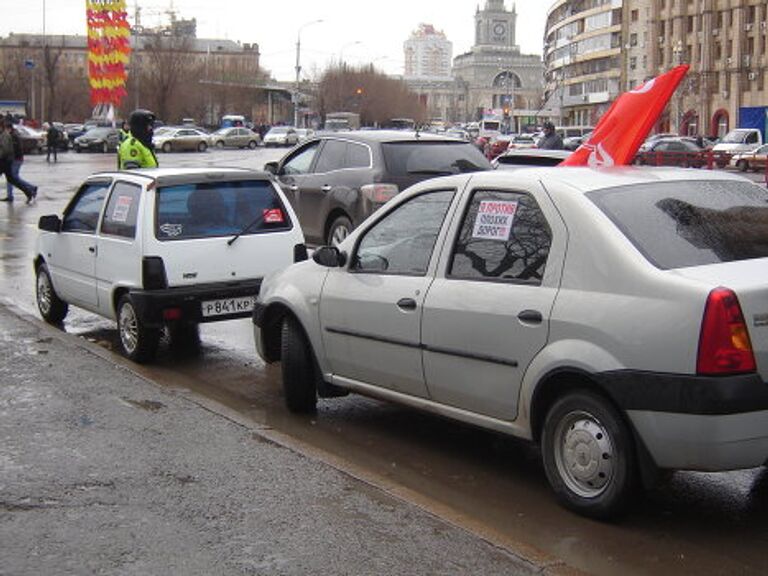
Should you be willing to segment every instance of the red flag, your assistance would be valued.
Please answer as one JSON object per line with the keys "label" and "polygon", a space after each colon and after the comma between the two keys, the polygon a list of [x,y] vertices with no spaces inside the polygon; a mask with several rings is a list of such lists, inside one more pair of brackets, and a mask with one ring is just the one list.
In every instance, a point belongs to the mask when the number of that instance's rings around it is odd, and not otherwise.
{"label": "red flag", "polygon": [[583,144],[559,166],[609,166],[630,164],[641,145],[660,116],[677,87],[689,69],[689,65],[681,65],[668,72],[648,81],[638,88],[620,95],[600,120],[588,141]]}

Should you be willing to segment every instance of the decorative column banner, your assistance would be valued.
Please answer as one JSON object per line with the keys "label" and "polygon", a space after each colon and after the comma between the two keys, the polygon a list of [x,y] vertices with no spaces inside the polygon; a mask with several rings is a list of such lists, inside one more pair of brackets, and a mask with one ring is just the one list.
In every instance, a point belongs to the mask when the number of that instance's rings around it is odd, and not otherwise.
{"label": "decorative column banner", "polygon": [[131,50],[130,43],[130,26],[127,20],[126,0],[86,0],[88,37],[88,59],[91,100],[92,105],[112,105],[116,108],[127,94],[125,87],[127,76],[126,68]]}

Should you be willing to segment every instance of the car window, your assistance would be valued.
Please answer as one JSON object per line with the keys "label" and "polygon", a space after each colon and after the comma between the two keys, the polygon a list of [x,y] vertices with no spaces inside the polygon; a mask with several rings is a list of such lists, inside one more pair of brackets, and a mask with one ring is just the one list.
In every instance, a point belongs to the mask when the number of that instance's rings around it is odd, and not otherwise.
{"label": "car window", "polygon": [[325,141],[324,145],[321,151],[315,168],[315,172],[320,174],[345,168],[345,164],[348,146],[346,142],[330,139]]}
{"label": "car window", "polygon": [[125,182],[117,182],[113,188],[102,222],[101,233],[107,235],[112,235],[131,239],[135,238],[137,217],[141,192],[141,186]]}
{"label": "car window", "polygon": [[439,191],[422,194],[402,204],[367,231],[360,242],[355,256],[350,269],[360,272],[421,276],[425,275],[437,237],[454,194],[454,191]]}
{"label": "car window", "polygon": [[281,201],[271,183],[263,180],[253,181],[211,182],[160,187],[157,193],[155,236],[161,241],[169,241],[222,236],[232,236],[241,232],[245,235],[290,229],[292,225]]}
{"label": "car window", "polygon": [[348,143],[346,165],[347,168],[367,168],[371,166],[371,160],[369,148],[363,145],[354,143]]}
{"label": "car window", "polygon": [[83,187],[78,195],[65,214],[62,226],[62,231],[89,233],[95,233],[98,223],[100,213],[109,187],[111,183],[106,181],[87,184]]}
{"label": "car window", "polygon": [[395,176],[404,176],[416,174],[443,174],[447,175],[493,169],[490,163],[476,147],[470,144],[456,141],[424,141],[418,142],[392,142],[381,144],[388,172]]}
{"label": "car window", "polygon": [[758,143],[758,138],[757,133],[752,132],[747,136],[746,141],[747,144],[754,144]]}
{"label": "car window", "polygon": [[297,175],[309,173],[314,158],[319,146],[319,142],[312,142],[300,150],[291,157],[288,160],[282,167],[282,173],[288,175]]}
{"label": "car window", "polygon": [[672,269],[758,258],[768,257],[768,193],[758,185],[746,182],[701,180],[634,185],[592,192],[587,195],[616,225],[648,260],[661,269]]}
{"label": "car window", "polygon": [[552,240],[551,230],[541,210],[533,197],[524,193],[480,190],[474,193],[463,220],[461,229],[454,247],[448,273],[449,277],[476,280],[501,280],[531,284],[540,284],[543,278]]}

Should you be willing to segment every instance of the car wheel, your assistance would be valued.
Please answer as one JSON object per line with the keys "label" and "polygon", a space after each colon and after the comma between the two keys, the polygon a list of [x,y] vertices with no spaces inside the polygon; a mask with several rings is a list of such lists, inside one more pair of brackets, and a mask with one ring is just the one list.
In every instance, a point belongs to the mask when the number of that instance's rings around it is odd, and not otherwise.
{"label": "car wheel", "polygon": [[68,313],[68,304],[59,298],[54,289],[46,264],[42,264],[37,268],[36,287],[36,299],[38,308],[42,318],[47,322],[54,325],[60,325]]}
{"label": "car wheel", "polygon": [[78,154],[82,152],[82,150],[80,146],[75,146],[74,148],[76,152]]}
{"label": "car wheel", "polygon": [[253,150],[254,149],[257,147],[257,142],[253,140],[252,140],[248,142],[248,147]]}
{"label": "car wheel", "polygon": [[316,370],[313,353],[304,333],[297,321],[291,317],[285,317],[282,328],[281,356],[282,366],[282,378],[286,404],[290,411],[298,413],[306,413],[313,412],[316,408],[317,399],[316,380]]}
{"label": "car wheel", "polygon": [[215,145],[217,149],[223,149],[224,147],[224,142],[222,141],[217,141]]}
{"label": "car wheel", "polygon": [[740,171],[745,172],[748,170],[749,166],[748,162],[744,160],[739,160],[737,163],[737,167]]}
{"label": "car wheel", "polygon": [[339,216],[334,220],[329,229],[327,237],[327,245],[332,246],[337,246],[349,235],[353,228],[352,224],[349,218],[345,216]]}
{"label": "car wheel", "polygon": [[170,153],[172,149],[172,146],[170,142],[166,142],[162,147],[162,151],[166,153]]}
{"label": "car wheel", "polygon": [[207,144],[204,142],[200,142],[197,147],[197,150],[200,152],[205,152],[207,149]]}
{"label": "car wheel", "polygon": [[558,498],[565,507],[585,516],[601,519],[609,519],[621,515],[631,502],[638,484],[633,440],[629,429],[612,405],[600,396],[588,391],[577,391],[568,394],[556,401],[547,413],[541,443],[544,466],[548,480]]}
{"label": "car wheel", "polygon": [[155,357],[160,339],[161,331],[156,328],[150,328],[144,325],[137,312],[130,296],[126,294],[119,299],[117,317],[121,348],[124,355],[129,359],[138,363],[144,363],[151,362]]}

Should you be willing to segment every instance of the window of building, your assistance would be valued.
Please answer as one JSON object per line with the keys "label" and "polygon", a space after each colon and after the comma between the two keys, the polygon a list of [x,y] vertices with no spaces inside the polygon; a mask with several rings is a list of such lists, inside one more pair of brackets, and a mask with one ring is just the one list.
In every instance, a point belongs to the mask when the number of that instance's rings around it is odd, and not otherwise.
{"label": "window of building", "polygon": [[630,33],[630,46],[637,46],[638,40],[637,35],[636,33],[632,33],[631,35]]}
{"label": "window of building", "polygon": [[637,9],[635,9],[631,11],[631,22],[638,22],[639,20],[639,10]]}

